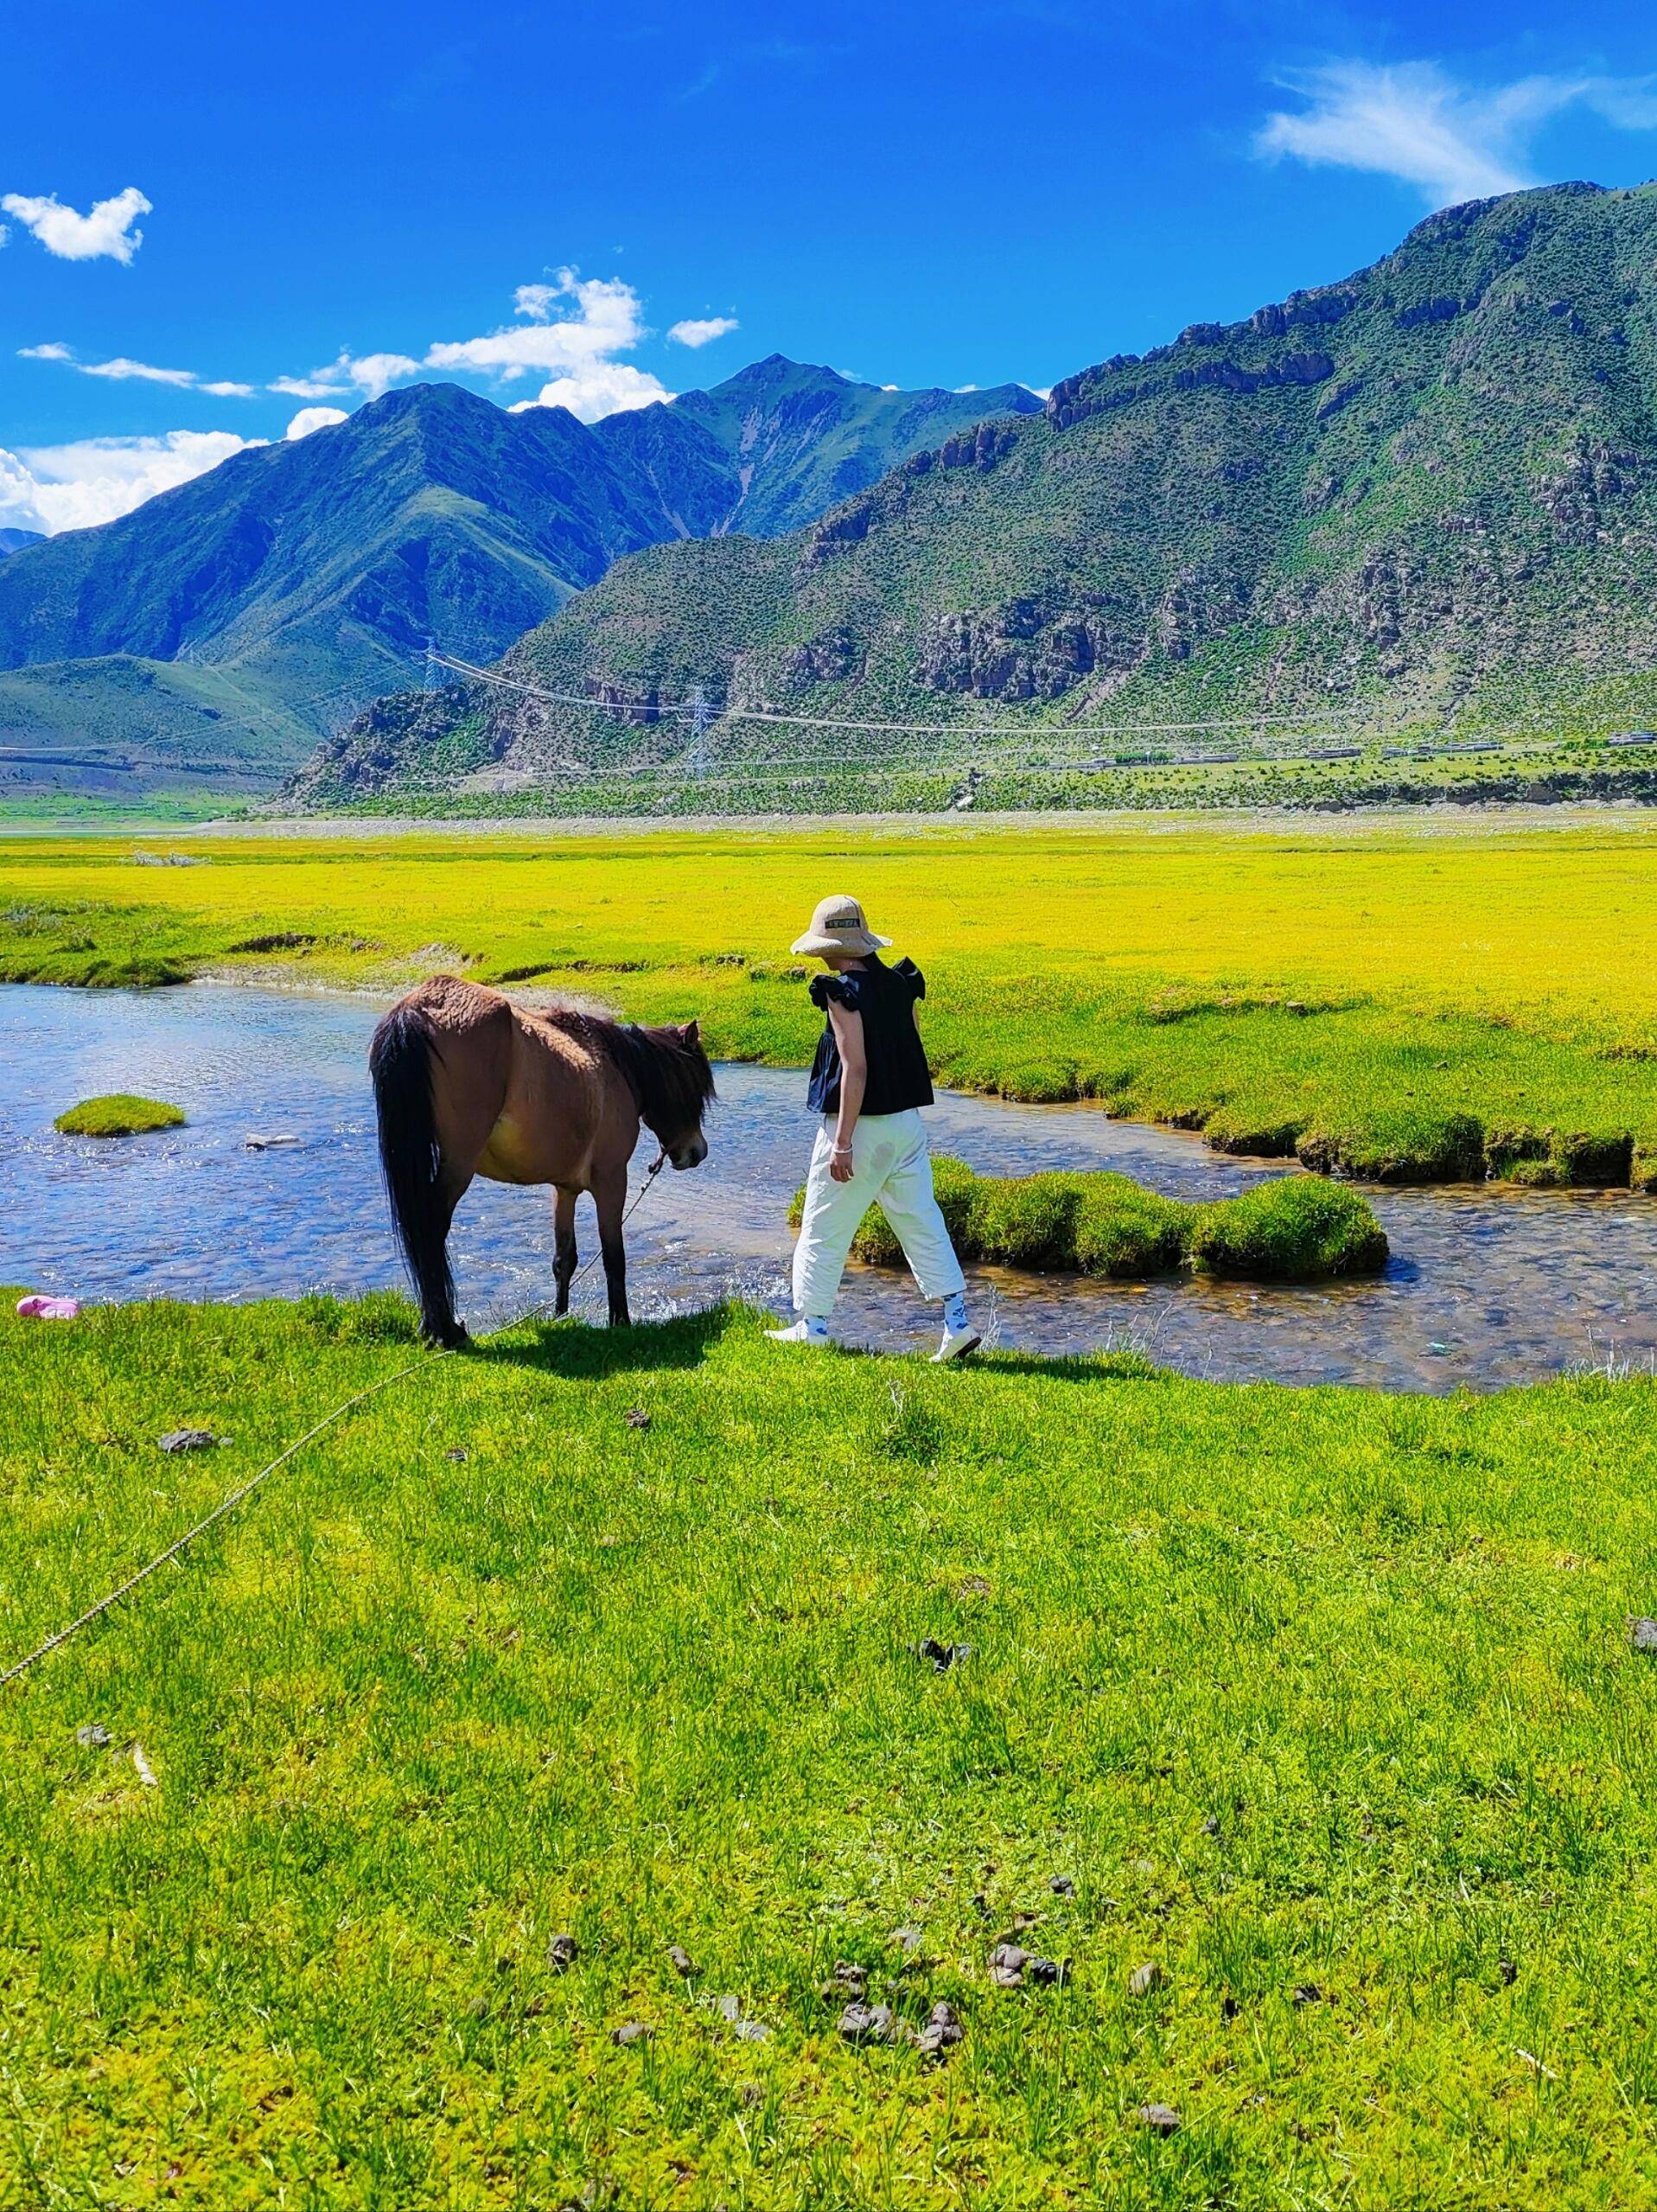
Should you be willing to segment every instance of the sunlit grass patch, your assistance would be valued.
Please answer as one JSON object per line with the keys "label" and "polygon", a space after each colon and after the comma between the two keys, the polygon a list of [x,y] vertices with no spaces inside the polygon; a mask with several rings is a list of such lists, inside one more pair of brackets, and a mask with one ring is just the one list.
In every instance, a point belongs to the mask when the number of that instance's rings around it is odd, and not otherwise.
{"label": "sunlit grass patch", "polygon": [[[710,1047],[723,1056],[795,1064],[809,1057],[817,1023],[787,948],[825,885],[849,884],[928,973],[924,1031],[936,1074],[946,1083],[1034,1101],[1089,1100],[1108,1112],[1205,1131],[1222,1149],[1292,1155],[1359,1176],[1432,1181],[1522,1169],[1526,1180],[1646,1182],[1657,1136],[1657,904],[1647,895],[1654,825],[1607,823],[1550,829],[1310,822],[1288,832],[1182,821],[1154,826],[870,825],[574,836],[555,832],[196,840],[212,866],[134,869],[124,841],[84,838],[17,841],[6,851],[0,979],[87,984],[161,983],[204,972],[392,991],[436,968],[603,1003],[641,1021],[701,1019]],[[1562,1133],[1540,1170],[1500,1139],[1514,1130]]]}
{"label": "sunlit grass patch", "polygon": [[[1647,1527],[1657,1459],[1653,1385],[1583,1380],[1482,1400],[1207,1386],[1126,1361],[991,1358],[968,1372],[873,1357],[789,1360],[733,1308],[654,1328],[526,1327],[424,1367],[306,1450],[235,1517],[0,1701],[0,2077],[22,2154],[0,2158],[0,2204],[105,2202],[411,2208],[563,2203],[815,2212],[826,2204],[1235,2206],[1640,2204],[1657,2179],[1648,2029],[1657,1673],[1628,1646],[1625,1616],[1657,1607]],[[51,1332],[0,1318],[0,1662],[108,1588],[337,1401],[408,1360],[406,1309],[319,1300],[301,1306],[101,1308]],[[838,2035],[846,1960],[895,2015],[896,2041],[858,2048]],[[1008,1935],[1068,1967],[1061,1986],[996,1987],[990,1950]],[[940,2000],[960,2015],[966,2038],[930,2067],[909,2038]],[[210,1420],[229,1441],[192,1462],[159,1454],[155,1438],[185,1420]],[[1165,2140],[1133,2119],[1150,2101],[1181,2115]],[[915,1655],[927,1637],[966,1654],[941,1673]]]}
{"label": "sunlit grass patch", "polygon": [[129,1093],[102,1094],[80,1102],[56,1116],[53,1125],[61,1134],[99,1138],[124,1137],[185,1126],[187,1118],[182,1109],[173,1104]]}

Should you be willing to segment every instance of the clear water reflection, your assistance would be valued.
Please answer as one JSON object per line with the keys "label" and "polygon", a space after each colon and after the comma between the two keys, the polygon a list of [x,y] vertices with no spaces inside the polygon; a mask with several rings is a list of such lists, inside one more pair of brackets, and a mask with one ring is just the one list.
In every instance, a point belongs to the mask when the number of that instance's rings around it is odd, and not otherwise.
{"label": "clear water reflection", "polygon": [[[255,1297],[393,1284],[400,1281],[378,1182],[364,1054],[378,1007],[360,999],[200,985],[153,993],[95,993],[27,987],[0,989],[0,1278],[99,1298]],[[1176,1280],[1128,1286],[978,1270],[973,1293],[999,1344],[1053,1354],[1134,1341],[1163,1362],[1214,1378],[1356,1382],[1409,1389],[1500,1386],[1612,1359],[1645,1367],[1657,1358],[1657,1202],[1630,1195],[1458,1188],[1377,1194],[1395,1257],[1383,1278],[1364,1284],[1265,1289]],[[780,1304],[786,1295],[787,1202],[802,1171],[811,1131],[798,1073],[724,1067],[706,1165],[685,1176],[665,1173],[629,1228],[631,1290],[641,1317],[694,1306],[730,1292]],[[1212,1156],[1195,1138],[1109,1120],[1091,1108],[1031,1108],[951,1095],[930,1116],[933,1141],[983,1170],[1015,1174],[1056,1165],[1116,1167],[1181,1196],[1222,1195],[1280,1168]],[[550,1208],[545,1195],[477,1183],[463,1205],[454,1246],[463,1307],[476,1323],[508,1314],[550,1289]],[[51,1117],[80,1097],[130,1089],[177,1101],[191,1117],[186,1131],[114,1144],[58,1138]],[[854,1269],[838,1322],[848,1341],[896,1348],[925,1342],[930,1323],[905,1278]],[[292,1147],[250,1151],[249,1133],[291,1132]],[[580,1309],[602,1306],[596,1268],[577,1294]],[[593,1233],[583,1205],[583,1252]]]}

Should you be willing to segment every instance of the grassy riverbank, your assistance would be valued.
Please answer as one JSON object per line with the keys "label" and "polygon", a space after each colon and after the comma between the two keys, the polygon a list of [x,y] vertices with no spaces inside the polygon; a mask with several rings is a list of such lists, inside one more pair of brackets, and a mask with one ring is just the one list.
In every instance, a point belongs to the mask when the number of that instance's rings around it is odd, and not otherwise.
{"label": "grassy riverbank", "polygon": [[[1628,1650],[1623,1617],[1657,1604],[1648,1502],[1657,1475],[1654,1386],[1588,1380],[1475,1401],[1203,1386],[1112,1361],[1048,1367],[1010,1357],[958,1373],[873,1358],[781,1355],[734,1310],[630,1333],[526,1329],[398,1385],[283,1470],[252,1506],[1,1701],[0,2205],[423,2207],[830,2208],[1636,2206],[1657,2194],[1652,1947],[1657,1663]],[[147,1555],[331,1404],[410,1357],[401,1308],[112,1308],[64,1326],[0,1321],[0,1640],[8,1660]],[[910,2025],[946,1999],[966,2030],[943,2062],[840,2040],[834,1962],[856,1961]],[[1024,1947],[1072,1965],[1064,1987],[995,1988],[988,1953],[1029,1913]],[[227,1437],[216,1450],[166,1457],[155,1439],[198,1424]],[[944,1673],[911,1654],[925,1637],[972,1648]],[[1165,2140],[1132,2117],[1152,2100],[1182,2116]]]}
{"label": "grassy riverbank", "polygon": [[392,987],[445,964],[485,980],[592,994],[647,1019],[698,1012],[718,1053],[787,1062],[806,1057],[815,1023],[785,948],[823,886],[853,888],[928,970],[927,1043],[946,1081],[1031,1099],[1095,1098],[1115,1112],[1207,1128],[1213,1141],[1386,1178],[1516,1171],[1526,1181],[1647,1182],[1657,1149],[1657,824],[1582,823],[1546,830],[1339,822],[1259,831],[1171,821],[1149,826],[937,825],[551,835],[271,838],[29,838],[4,851],[0,978],[81,983],[163,982],[203,972],[305,985]]}

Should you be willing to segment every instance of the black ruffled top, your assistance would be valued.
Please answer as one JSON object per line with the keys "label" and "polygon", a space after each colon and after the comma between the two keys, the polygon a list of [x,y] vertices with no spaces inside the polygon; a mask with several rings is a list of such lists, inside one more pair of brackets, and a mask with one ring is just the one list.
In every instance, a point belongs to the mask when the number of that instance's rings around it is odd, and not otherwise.
{"label": "black ruffled top", "polygon": [[842,1068],[839,1053],[826,1011],[835,1003],[862,1016],[868,1073],[861,1117],[888,1115],[933,1104],[934,1089],[915,1018],[915,1004],[925,996],[925,977],[907,958],[889,968],[872,954],[863,969],[821,973],[810,983],[810,997],[826,1017],[810,1074],[808,1100],[813,1112],[830,1115],[838,1111]]}

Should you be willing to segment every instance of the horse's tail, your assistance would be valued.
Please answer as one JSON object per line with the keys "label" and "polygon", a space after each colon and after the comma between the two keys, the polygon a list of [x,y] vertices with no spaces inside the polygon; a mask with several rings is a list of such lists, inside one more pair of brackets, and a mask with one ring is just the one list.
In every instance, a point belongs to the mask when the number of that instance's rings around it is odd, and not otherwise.
{"label": "horse's tail", "polygon": [[447,1254],[448,1212],[440,1192],[442,1158],[432,1101],[430,1030],[418,1009],[405,1003],[392,1009],[376,1027],[368,1059],[376,1101],[379,1154],[386,1189],[399,1245],[419,1298],[424,1335],[446,1345],[456,1340],[453,1280]]}

